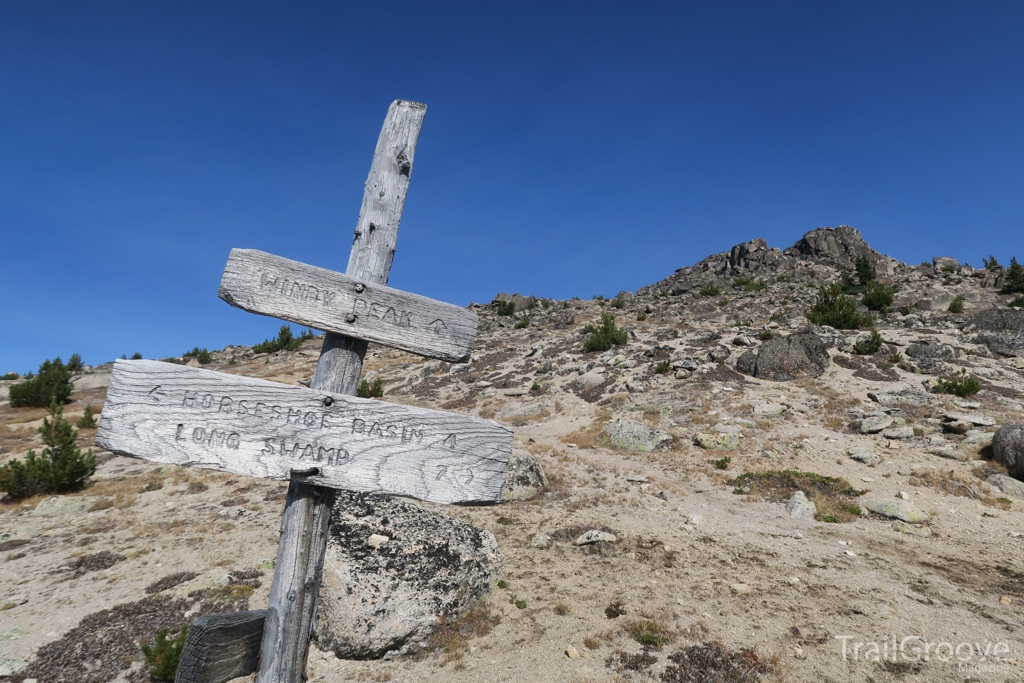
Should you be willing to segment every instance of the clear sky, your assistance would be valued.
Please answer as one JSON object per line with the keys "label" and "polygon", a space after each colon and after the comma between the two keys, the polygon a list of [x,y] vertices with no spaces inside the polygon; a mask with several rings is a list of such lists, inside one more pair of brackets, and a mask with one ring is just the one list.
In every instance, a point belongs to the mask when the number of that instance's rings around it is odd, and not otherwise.
{"label": "clear sky", "polygon": [[915,264],[942,253],[979,265],[983,255],[1024,256],[1024,2],[594,2],[198,2],[5,0],[0,7],[0,372],[35,370],[43,359],[79,352],[91,364],[139,351],[148,358],[177,355],[193,347],[250,344],[274,335],[281,322],[231,308],[215,295],[230,248],[255,248],[322,267],[344,270],[372,152],[388,105],[396,98],[428,104],[391,279],[393,286],[458,304],[489,301],[499,290],[559,298],[636,290],[708,255],[757,236],[784,248],[815,227],[850,224],[881,252]]}

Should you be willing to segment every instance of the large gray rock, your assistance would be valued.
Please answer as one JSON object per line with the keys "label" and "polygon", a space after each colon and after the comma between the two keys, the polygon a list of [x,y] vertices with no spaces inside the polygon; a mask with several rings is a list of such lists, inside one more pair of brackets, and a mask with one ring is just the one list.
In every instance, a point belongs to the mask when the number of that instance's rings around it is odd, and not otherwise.
{"label": "large gray rock", "polygon": [[459,520],[431,512],[403,499],[339,491],[331,520],[315,633],[320,647],[344,658],[373,658],[402,647],[406,642],[424,637],[440,620],[458,617],[492,589],[504,561],[492,534]]}
{"label": "large gray rock", "polygon": [[737,361],[736,368],[741,373],[767,380],[784,381],[804,377],[819,377],[830,367],[830,358],[824,345],[814,333],[802,331],[785,337],[773,339],[761,345],[758,349],[745,352]]}
{"label": "large gray rock", "polygon": [[512,301],[515,305],[515,311],[519,311],[531,309],[536,305],[537,300],[532,296],[522,296],[517,293],[513,294],[499,293],[491,303],[496,304],[499,302],[507,302]]}
{"label": "large gray rock", "polygon": [[979,313],[971,319],[978,332],[978,341],[985,344],[992,352],[1000,356],[1015,357],[1024,357],[1024,310],[1010,309],[997,309],[993,308]]}
{"label": "large gray rock", "polygon": [[935,256],[932,260],[934,270],[942,272],[954,272],[960,268],[960,264],[958,260],[952,257],[944,256]]}
{"label": "large gray rock", "polygon": [[866,256],[877,262],[882,261],[884,257],[870,248],[858,230],[847,226],[841,226],[837,228],[818,228],[805,234],[801,239],[782,253],[789,255],[832,263],[852,264],[858,256]]}
{"label": "large gray rock", "polygon": [[537,459],[530,455],[514,451],[509,459],[507,480],[502,493],[502,501],[530,499],[536,495],[540,489],[548,485],[548,481]]}
{"label": "large gray rock", "polygon": [[908,501],[904,500],[883,499],[881,500],[870,500],[863,503],[863,507],[872,512],[886,517],[898,519],[908,523],[918,523],[927,521],[928,515]]}
{"label": "large gray rock", "polygon": [[1006,467],[1010,476],[1016,479],[1024,481],[1024,424],[1002,426],[993,437],[992,446],[994,459]]}
{"label": "large gray rock", "polygon": [[616,418],[606,424],[601,433],[614,448],[631,451],[644,452],[649,452],[660,446],[671,442],[674,438],[666,431],[624,418]]}
{"label": "large gray rock", "polygon": [[787,514],[792,518],[813,520],[817,512],[815,503],[807,498],[803,491],[796,491],[787,503],[785,507]]}

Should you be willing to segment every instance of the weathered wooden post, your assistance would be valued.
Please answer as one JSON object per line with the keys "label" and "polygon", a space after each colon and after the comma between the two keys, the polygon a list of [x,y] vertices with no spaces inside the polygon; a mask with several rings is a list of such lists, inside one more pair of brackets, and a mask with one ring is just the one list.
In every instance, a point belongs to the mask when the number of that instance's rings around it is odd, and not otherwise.
{"label": "weathered wooden post", "polygon": [[117,361],[96,439],[97,445],[119,454],[179,465],[217,469],[253,476],[290,480],[268,610],[206,617],[189,636],[176,681],[216,683],[253,672],[257,635],[262,631],[257,683],[296,683],[302,679],[313,626],[335,488],[406,495],[438,503],[499,501],[511,450],[512,431],[491,421],[354,397],[368,340],[455,363],[469,359],[477,327],[476,315],[464,309],[386,287],[425,105],[397,100],[391,105],[375,151],[346,274],[337,273],[251,250],[232,250],[218,294],[232,306],[325,330],[327,334],[309,389],[151,361]]}

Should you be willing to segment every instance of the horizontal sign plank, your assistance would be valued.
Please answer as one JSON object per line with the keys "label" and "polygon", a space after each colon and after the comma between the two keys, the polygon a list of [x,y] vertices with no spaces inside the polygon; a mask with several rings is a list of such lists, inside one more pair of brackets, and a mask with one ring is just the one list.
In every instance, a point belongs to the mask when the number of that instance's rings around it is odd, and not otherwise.
{"label": "horizontal sign plank", "polygon": [[232,249],[219,288],[219,297],[233,306],[322,330],[377,343],[429,357],[458,363],[469,359],[477,331],[478,319],[475,313],[463,308],[381,285],[367,283],[340,273],[304,264],[256,250]]}
{"label": "horizontal sign plank", "polygon": [[319,470],[303,479],[310,484],[357,491],[404,495],[439,503],[493,502],[500,500],[512,445],[512,430],[490,420],[321,391],[157,361],[115,361],[95,444],[115,453],[173,465],[213,469],[257,477],[288,480],[292,470]]}

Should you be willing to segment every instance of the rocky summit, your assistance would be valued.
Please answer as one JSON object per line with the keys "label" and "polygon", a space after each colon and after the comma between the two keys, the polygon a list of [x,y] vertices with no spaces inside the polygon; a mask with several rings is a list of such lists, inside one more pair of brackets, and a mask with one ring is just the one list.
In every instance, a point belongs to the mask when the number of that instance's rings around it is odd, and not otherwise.
{"label": "rocky summit", "polygon": [[[370,344],[363,376],[383,389],[382,400],[484,417],[515,428],[514,452],[502,504],[456,507],[362,495],[339,495],[332,519],[317,630],[307,667],[310,681],[596,681],[691,680],[912,681],[1018,680],[1024,667],[1024,480],[1024,314],[1002,290],[1013,275],[993,264],[979,270],[948,256],[923,255],[921,264],[904,264],[872,249],[859,231],[845,226],[812,230],[785,249],[754,239],[680,269],[658,282],[611,299],[563,300],[507,293],[471,306],[481,323],[470,362],[453,365]],[[82,492],[0,502],[0,675],[11,681],[144,681],[149,675],[139,644],[210,612],[265,608],[273,569],[286,484],[195,469],[164,467],[99,451],[97,472]],[[202,357],[164,359],[294,385],[309,382],[322,340],[314,337],[292,349],[260,354],[250,346],[227,347]],[[907,637],[957,646],[966,637],[1008,654],[967,665],[1005,667],[991,674],[937,658],[850,663],[851,648]],[[5,396],[16,380],[0,380],[0,464],[39,450],[44,409],[11,406]],[[78,421],[87,406],[100,413],[112,367],[108,363],[77,372],[65,417]],[[84,448],[96,432],[84,426],[77,437]]]}

